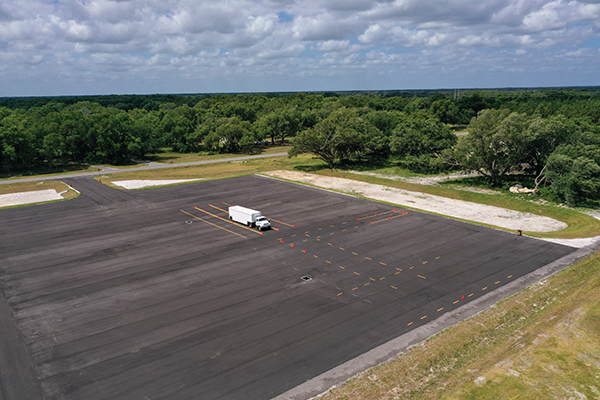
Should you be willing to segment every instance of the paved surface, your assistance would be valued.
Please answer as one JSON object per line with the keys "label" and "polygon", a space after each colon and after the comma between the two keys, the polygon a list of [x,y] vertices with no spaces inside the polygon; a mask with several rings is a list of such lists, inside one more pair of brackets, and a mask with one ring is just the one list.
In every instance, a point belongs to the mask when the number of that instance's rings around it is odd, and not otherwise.
{"label": "paved surface", "polygon": [[101,166],[91,166],[99,171],[73,173],[58,174],[25,178],[17,178],[0,180],[0,185],[24,182],[34,182],[44,180],[53,180],[89,177],[106,174],[115,174],[121,172],[141,171],[144,170],[182,167],[187,166],[209,164],[224,162],[241,161],[246,160],[275,157],[287,156],[286,152],[281,153],[267,154],[216,159],[180,163],[166,164],[151,162],[147,165],[138,167],[121,169]]}
{"label": "paved surface", "polygon": [[[2,343],[26,345],[19,355],[26,383],[36,383],[46,399],[270,399],[310,379],[429,322],[570,253],[576,249],[417,212],[401,210],[386,205],[267,178],[251,176],[131,192],[111,189],[89,178],[73,179],[73,185],[83,196],[67,201],[0,211],[0,276],[4,297],[14,318],[12,333],[4,312]],[[208,204],[225,208],[224,202],[260,209],[279,229],[259,234],[214,216],[226,217],[226,213]],[[1,360],[0,371],[5,371],[10,360]],[[27,375],[27,365],[32,365],[36,373]],[[18,388],[19,382],[2,381]]]}

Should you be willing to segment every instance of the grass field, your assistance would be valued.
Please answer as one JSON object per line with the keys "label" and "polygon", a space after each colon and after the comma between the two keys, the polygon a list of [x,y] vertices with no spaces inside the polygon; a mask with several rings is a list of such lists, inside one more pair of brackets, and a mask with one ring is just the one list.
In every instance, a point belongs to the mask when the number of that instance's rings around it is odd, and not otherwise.
{"label": "grass field", "polygon": [[519,400],[600,398],[600,252],[593,255],[498,304],[489,310],[450,328],[390,362],[367,371],[324,396],[322,400],[363,399],[462,399]]}

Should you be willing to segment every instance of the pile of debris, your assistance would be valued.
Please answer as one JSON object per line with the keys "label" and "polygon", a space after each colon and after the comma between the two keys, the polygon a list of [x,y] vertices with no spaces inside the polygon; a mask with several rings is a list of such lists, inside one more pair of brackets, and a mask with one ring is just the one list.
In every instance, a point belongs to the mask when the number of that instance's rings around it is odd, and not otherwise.
{"label": "pile of debris", "polygon": [[529,189],[519,184],[517,184],[515,185],[510,187],[509,191],[512,193],[523,193],[536,194],[538,193],[538,189]]}

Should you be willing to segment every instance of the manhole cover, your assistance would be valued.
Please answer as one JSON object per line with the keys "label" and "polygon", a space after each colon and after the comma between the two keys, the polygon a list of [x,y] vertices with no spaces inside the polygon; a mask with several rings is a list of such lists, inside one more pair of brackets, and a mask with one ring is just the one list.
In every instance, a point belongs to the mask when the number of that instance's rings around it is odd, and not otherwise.
{"label": "manhole cover", "polygon": [[300,278],[304,281],[308,281],[312,280],[312,277],[309,275],[305,275]]}

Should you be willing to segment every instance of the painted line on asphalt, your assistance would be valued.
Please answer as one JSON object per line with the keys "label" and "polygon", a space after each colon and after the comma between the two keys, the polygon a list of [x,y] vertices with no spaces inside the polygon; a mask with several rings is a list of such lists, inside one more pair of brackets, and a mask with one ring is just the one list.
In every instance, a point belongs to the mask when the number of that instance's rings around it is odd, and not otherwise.
{"label": "painted line on asphalt", "polygon": [[199,217],[187,212],[183,210],[179,210],[182,212],[199,220],[208,224],[216,227],[223,230],[243,238],[247,238],[247,237],[240,234],[227,229],[210,222],[203,219]]}

